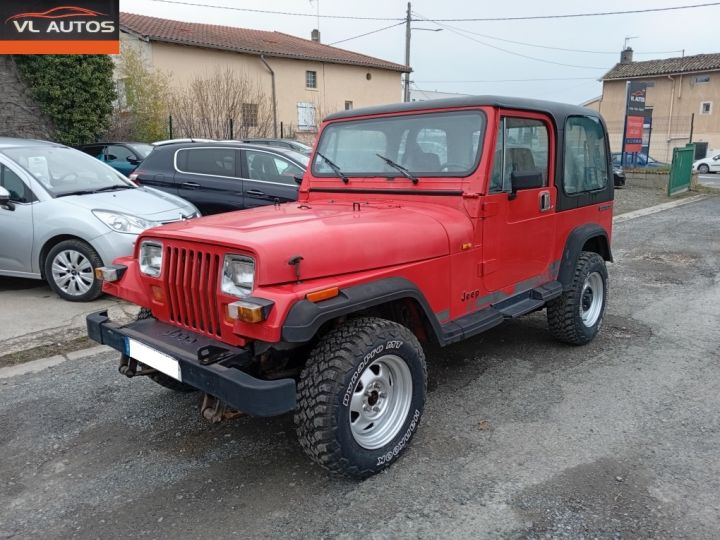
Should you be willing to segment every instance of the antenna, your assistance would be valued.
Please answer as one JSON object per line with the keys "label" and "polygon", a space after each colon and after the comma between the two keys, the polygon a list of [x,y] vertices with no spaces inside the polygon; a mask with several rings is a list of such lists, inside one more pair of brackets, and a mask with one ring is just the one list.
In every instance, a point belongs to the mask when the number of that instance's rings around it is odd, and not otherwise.
{"label": "antenna", "polygon": [[633,39],[639,38],[639,36],[626,36],[624,39],[624,43],[623,50],[627,49],[628,45],[628,42]]}

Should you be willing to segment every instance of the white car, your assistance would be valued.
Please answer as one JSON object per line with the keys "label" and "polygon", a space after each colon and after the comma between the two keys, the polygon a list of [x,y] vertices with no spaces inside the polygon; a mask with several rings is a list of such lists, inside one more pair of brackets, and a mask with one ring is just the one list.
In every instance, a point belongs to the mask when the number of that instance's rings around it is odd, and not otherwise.
{"label": "white car", "polygon": [[693,171],[696,171],[702,174],[706,174],[710,172],[720,172],[720,152],[714,151],[708,157],[698,160],[693,163]]}

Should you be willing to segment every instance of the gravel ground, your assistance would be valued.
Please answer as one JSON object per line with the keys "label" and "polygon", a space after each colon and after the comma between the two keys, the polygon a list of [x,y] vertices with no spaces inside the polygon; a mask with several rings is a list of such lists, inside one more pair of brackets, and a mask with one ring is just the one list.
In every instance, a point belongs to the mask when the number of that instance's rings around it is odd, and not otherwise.
{"label": "gravel ground", "polygon": [[[615,190],[615,195],[614,214],[617,215],[660,204],[667,202],[671,200],[663,190],[653,188],[628,185],[627,187]],[[685,195],[676,195],[673,199],[684,196]]]}
{"label": "gravel ground", "polygon": [[66,362],[41,372],[0,380],[0,538],[197,538],[201,537],[292,538],[717,538],[720,527],[720,414],[717,324],[720,301],[720,197],[618,224],[615,234],[609,309],[600,337],[582,349],[559,345],[548,337],[542,312],[502,326],[479,337],[440,351],[429,351],[430,392],[423,422],[406,455],[386,472],[360,483],[330,478],[306,459],[295,439],[290,416],[268,419],[241,418],[214,426],[199,419],[198,396],[173,394],[146,380],[126,380],[116,373],[116,354],[103,354]]}

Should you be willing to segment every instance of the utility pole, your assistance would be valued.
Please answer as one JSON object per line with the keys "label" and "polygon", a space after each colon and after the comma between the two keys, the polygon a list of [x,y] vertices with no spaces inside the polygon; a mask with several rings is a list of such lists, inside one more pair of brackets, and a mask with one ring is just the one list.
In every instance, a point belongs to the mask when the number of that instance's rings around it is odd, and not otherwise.
{"label": "utility pole", "polygon": [[409,1],[407,5],[406,22],[406,31],[405,54],[405,66],[408,71],[405,73],[404,96],[403,102],[410,102],[410,52],[411,30],[411,25],[412,21],[411,16],[411,4]]}

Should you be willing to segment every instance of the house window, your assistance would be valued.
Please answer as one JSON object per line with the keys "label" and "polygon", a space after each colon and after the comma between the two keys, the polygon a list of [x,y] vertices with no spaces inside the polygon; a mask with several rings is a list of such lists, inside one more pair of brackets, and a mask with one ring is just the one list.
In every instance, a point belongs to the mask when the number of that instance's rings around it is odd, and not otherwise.
{"label": "house window", "polygon": [[345,110],[352,110],[353,108],[353,101],[345,101]]}
{"label": "house window", "polygon": [[310,88],[314,89],[317,88],[317,72],[315,71],[306,71],[306,88]]}
{"label": "house window", "polygon": [[710,76],[708,75],[697,75],[694,80],[695,84],[699,84],[706,83],[710,81]]}
{"label": "house window", "polygon": [[316,109],[313,103],[300,102],[297,104],[298,126],[298,131],[316,131],[316,122],[315,118],[316,114]]}
{"label": "house window", "polygon": [[242,121],[244,126],[249,127],[256,127],[258,124],[258,105],[250,103],[242,103]]}
{"label": "house window", "polygon": [[712,102],[708,101],[704,102],[701,102],[700,109],[700,114],[707,115],[712,114]]}

